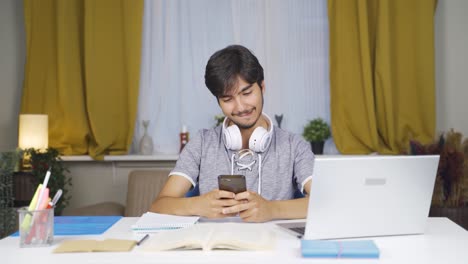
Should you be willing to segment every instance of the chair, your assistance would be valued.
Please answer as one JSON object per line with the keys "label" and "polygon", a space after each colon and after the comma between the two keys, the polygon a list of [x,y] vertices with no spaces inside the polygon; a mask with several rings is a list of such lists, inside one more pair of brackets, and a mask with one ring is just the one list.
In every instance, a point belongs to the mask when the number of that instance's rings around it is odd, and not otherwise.
{"label": "chair", "polygon": [[150,171],[139,170],[135,171],[132,171],[129,176],[127,196],[127,204],[125,210],[125,216],[140,216],[144,213],[148,211],[152,203],[155,199],[162,189],[164,185],[167,180],[170,170],[152,170]]}
{"label": "chair", "polygon": [[104,202],[74,209],[69,210],[64,213],[64,215],[121,215],[130,217],[135,216],[139,216],[148,211],[152,203],[162,189],[168,177],[170,170],[166,169],[157,169],[153,170],[139,170],[131,171],[128,178],[127,196],[126,201],[126,207],[116,202]]}

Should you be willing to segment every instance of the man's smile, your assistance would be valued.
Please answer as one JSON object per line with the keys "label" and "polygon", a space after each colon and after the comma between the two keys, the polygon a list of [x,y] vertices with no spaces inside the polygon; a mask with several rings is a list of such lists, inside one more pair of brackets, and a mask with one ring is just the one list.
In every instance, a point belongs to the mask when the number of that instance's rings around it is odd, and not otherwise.
{"label": "man's smile", "polygon": [[233,115],[233,116],[244,117],[249,117],[253,112],[255,108],[253,108],[249,111],[245,111],[240,113],[234,114]]}

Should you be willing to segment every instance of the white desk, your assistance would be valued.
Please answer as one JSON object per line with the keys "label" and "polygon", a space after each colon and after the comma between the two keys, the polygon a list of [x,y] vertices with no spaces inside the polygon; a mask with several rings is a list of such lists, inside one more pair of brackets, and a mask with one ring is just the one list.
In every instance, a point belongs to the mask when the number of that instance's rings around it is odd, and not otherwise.
{"label": "white desk", "polygon": [[[267,223],[277,234],[277,249],[273,251],[254,252],[244,251],[178,251],[156,252],[145,252],[136,247],[130,252],[108,253],[81,253],[51,254],[52,250],[64,239],[71,239],[79,237],[54,237],[54,246],[42,248],[19,248],[19,239],[11,237],[0,240],[0,262],[10,264],[17,263],[21,264],[42,263],[54,264],[111,263],[239,263],[335,263],[448,263],[468,263],[468,232],[446,218],[429,218],[426,233],[422,235],[401,236],[373,238],[380,250],[381,256],[379,260],[353,259],[312,259],[302,258],[300,252],[300,243],[298,239],[271,223]],[[101,236],[82,236],[78,238],[133,238],[134,236],[129,228],[138,218],[123,218]]]}

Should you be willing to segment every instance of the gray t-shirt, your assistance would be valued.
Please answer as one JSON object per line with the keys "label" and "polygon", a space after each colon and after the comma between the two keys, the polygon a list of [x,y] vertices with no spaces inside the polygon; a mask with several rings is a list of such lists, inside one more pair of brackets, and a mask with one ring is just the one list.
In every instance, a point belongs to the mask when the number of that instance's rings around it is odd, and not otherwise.
{"label": "gray t-shirt", "polygon": [[[195,186],[199,184],[200,195],[218,188],[218,175],[232,173],[245,175],[248,190],[258,192],[259,172],[261,173],[261,196],[268,200],[288,200],[293,198],[296,188],[303,192],[304,185],[312,176],[314,161],[314,155],[311,150],[311,146],[298,135],[283,130],[275,126],[273,132],[271,143],[265,152],[257,153],[250,151],[231,151],[226,148],[222,134],[222,126],[209,129],[202,129],[190,140],[181,153],[175,167],[170,174],[182,176],[186,178]],[[261,170],[259,171],[259,165],[261,165]]]}

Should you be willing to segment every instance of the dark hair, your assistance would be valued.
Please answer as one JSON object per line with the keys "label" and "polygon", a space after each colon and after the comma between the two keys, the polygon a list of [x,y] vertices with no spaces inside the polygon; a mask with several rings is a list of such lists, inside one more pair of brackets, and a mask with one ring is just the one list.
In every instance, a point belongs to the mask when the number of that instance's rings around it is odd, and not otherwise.
{"label": "dark hair", "polygon": [[218,98],[223,95],[228,91],[234,88],[238,81],[238,77],[240,77],[250,84],[257,82],[260,87],[264,78],[263,69],[258,60],[253,53],[246,48],[240,45],[231,45],[214,53],[210,58],[206,66],[205,77],[205,83],[207,87],[214,96]]}

